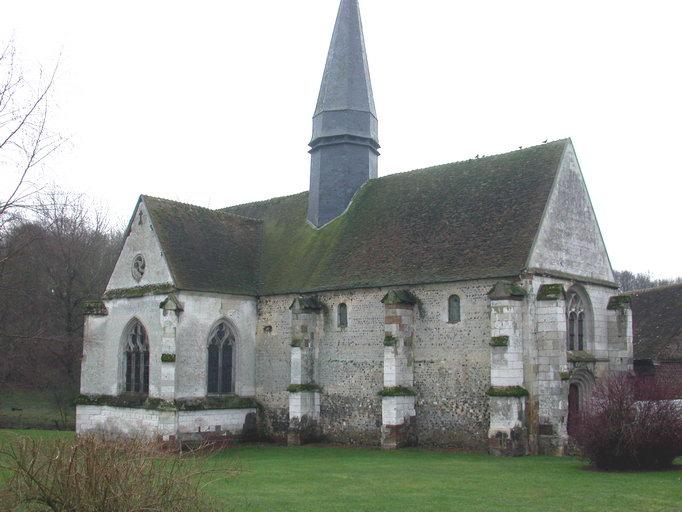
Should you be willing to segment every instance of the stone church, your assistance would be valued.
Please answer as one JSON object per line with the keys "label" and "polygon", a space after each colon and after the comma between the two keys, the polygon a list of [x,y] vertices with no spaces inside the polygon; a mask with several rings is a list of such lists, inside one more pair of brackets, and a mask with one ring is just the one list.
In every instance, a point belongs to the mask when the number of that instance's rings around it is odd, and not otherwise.
{"label": "stone church", "polygon": [[619,296],[609,259],[571,140],[561,140],[504,154],[378,177],[379,135],[358,0],[341,0],[313,121],[309,192],[214,210],[141,195],[130,221],[125,242],[103,298],[87,304],[77,428],[80,433],[103,429],[181,439],[258,434],[294,444],[314,440],[395,448],[409,444],[487,450],[498,454],[563,453],[576,415],[596,380],[608,372],[632,369],[632,318],[628,298]]}

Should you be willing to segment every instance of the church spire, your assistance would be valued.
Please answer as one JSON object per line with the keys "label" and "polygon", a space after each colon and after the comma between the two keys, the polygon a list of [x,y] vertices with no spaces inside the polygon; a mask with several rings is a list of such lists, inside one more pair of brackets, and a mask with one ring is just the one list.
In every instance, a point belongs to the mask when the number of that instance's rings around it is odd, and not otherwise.
{"label": "church spire", "polygon": [[313,121],[313,131],[311,143],[311,178],[308,215],[308,219],[315,227],[321,227],[343,213],[360,187],[370,179],[377,177],[378,143],[378,124],[370,77],[358,0],[341,0]]}

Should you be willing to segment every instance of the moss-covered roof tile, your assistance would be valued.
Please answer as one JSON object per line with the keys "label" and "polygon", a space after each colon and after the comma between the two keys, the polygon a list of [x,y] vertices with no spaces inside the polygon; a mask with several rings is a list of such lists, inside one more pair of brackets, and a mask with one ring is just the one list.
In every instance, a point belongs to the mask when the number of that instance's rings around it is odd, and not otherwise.
{"label": "moss-covered roof tile", "polygon": [[308,193],[226,208],[225,211],[263,220],[264,225],[263,268],[264,294],[294,293],[350,288],[417,284],[481,278],[509,277],[518,275],[524,268],[541,221],[563,153],[569,141],[563,140],[506,154],[391,175],[369,181],[357,194],[346,213],[319,231],[306,222]]}
{"label": "moss-covered roof tile", "polygon": [[234,294],[257,295],[262,288],[260,267],[262,246],[262,222],[225,212],[147,196],[142,196],[165,255],[178,289]]}
{"label": "moss-covered roof tile", "polygon": [[148,197],[144,197],[179,289],[262,295],[315,292],[324,290],[407,285],[487,278],[507,278],[518,276],[527,263],[568,139],[504,154],[387,176],[369,181],[357,194],[346,213],[317,231],[306,220],[308,193],[214,210]]}

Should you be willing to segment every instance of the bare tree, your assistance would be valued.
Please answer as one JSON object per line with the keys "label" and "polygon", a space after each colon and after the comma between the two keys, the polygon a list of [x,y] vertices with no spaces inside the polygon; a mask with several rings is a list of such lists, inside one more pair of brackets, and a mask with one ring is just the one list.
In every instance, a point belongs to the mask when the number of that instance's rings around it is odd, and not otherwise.
{"label": "bare tree", "polygon": [[[0,191],[3,195],[0,199],[0,240],[6,236],[8,226],[22,216],[23,211],[31,207],[30,200],[39,189],[30,179],[31,171],[59,148],[64,139],[48,130],[48,113],[50,104],[49,100],[58,66],[55,66],[51,73],[44,75],[42,71],[37,79],[32,81],[27,79],[16,62],[16,49],[13,41],[8,41],[0,51],[0,175],[7,189]],[[13,254],[0,254],[0,265]]]}
{"label": "bare tree", "polygon": [[677,284],[682,284],[682,276],[674,279],[653,279],[650,273],[636,273],[626,270],[624,271],[615,271],[614,273],[616,281],[620,288],[623,292],[648,289],[652,288]]}
{"label": "bare tree", "polygon": [[0,273],[0,352],[6,355],[0,363],[0,384],[13,382],[53,389],[78,389],[80,358],[82,352],[83,300],[101,296],[116,259],[120,245],[120,234],[111,230],[101,210],[93,207],[82,196],[49,189],[34,198],[32,220],[16,224],[9,230],[5,250],[16,250],[16,256],[6,261],[4,273]]}

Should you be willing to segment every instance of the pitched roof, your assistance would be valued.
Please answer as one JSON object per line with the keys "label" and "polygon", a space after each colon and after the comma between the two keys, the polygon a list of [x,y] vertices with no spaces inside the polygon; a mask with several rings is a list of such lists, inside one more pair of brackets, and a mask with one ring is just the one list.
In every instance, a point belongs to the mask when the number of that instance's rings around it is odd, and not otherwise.
{"label": "pitched roof", "polygon": [[223,211],[261,220],[263,224],[262,294],[267,295],[365,287],[418,284],[474,279],[517,276],[524,269],[541,222],[563,154],[570,140],[555,142],[504,154],[388,176],[369,181],[357,194],[346,213],[322,229],[316,230],[306,222],[307,193],[227,208]]}
{"label": "pitched roof", "polygon": [[260,270],[262,231],[262,222],[229,213],[147,196],[142,196],[174,279],[177,288],[187,290],[250,295],[257,295],[261,289]]}
{"label": "pitched roof", "polygon": [[633,313],[634,345],[634,360],[643,360],[650,359],[655,361],[666,360],[682,360],[682,285],[674,285],[629,293],[632,297],[631,306]]}

